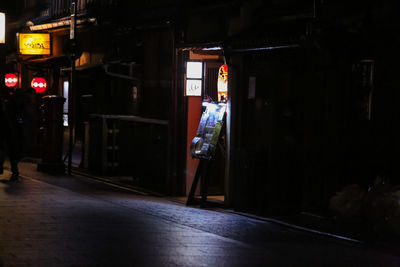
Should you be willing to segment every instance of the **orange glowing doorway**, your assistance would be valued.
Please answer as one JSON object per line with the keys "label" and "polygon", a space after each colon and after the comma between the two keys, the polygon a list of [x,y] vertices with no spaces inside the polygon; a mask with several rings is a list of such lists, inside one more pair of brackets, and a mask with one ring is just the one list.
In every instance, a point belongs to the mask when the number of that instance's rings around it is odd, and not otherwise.
{"label": "orange glowing doorway", "polygon": [[[224,63],[221,51],[217,52],[215,51],[211,52],[200,50],[190,50],[188,62],[201,63],[201,91],[200,95],[193,93],[195,95],[188,95],[186,90],[187,104],[187,133],[186,156],[186,195],[188,195],[199,163],[199,159],[193,159],[190,154],[190,146],[191,142],[196,135],[197,130],[204,107],[203,102],[218,102],[218,77],[220,68]],[[214,157],[210,162],[207,174],[208,176],[208,201],[220,204],[224,204],[224,196],[225,190],[224,186],[225,172],[225,159],[224,144],[217,149]],[[186,78],[185,90],[191,89],[191,93],[198,88],[194,85],[196,81],[186,81],[189,79],[195,80],[197,78]],[[196,195],[200,193],[199,188],[197,188]]]}

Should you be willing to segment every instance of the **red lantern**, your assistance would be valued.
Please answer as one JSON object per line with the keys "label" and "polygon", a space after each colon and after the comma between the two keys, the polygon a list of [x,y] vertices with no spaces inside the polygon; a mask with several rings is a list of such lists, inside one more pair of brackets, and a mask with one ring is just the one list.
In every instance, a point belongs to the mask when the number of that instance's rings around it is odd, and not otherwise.
{"label": "red lantern", "polygon": [[16,86],[18,82],[18,78],[16,74],[12,73],[9,73],[5,74],[5,85],[8,87],[14,87]]}
{"label": "red lantern", "polygon": [[47,87],[47,83],[45,79],[41,77],[36,77],[32,79],[31,86],[36,92],[37,93],[41,93],[45,92]]}

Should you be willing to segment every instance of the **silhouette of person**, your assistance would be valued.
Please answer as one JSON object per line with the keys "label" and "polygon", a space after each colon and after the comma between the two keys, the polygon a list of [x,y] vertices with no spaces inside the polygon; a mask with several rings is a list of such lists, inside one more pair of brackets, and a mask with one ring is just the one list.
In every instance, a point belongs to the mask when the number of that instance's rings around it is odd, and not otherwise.
{"label": "silhouette of person", "polygon": [[0,132],[0,175],[3,174],[3,165],[5,154],[5,139],[4,135],[5,129],[5,117],[3,103],[3,99],[0,95],[0,123],[1,127]]}
{"label": "silhouette of person", "polygon": [[23,90],[18,89],[16,90],[11,90],[3,94],[1,98],[0,105],[1,109],[0,114],[1,127],[0,134],[0,173],[3,173],[3,166],[6,154],[8,156],[11,166],[11,170],[12,174],[9,181],[19,181],[19,175],[18,164],[23,154],[25,143],[25,121],[27,118],[27,107],[29,99]]}

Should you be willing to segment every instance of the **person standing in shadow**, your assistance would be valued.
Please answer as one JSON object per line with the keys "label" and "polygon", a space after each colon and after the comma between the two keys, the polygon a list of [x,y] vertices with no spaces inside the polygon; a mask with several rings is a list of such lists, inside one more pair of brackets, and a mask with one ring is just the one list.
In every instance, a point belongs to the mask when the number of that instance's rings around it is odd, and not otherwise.
{"label": "person standing in shadow", "polygon": [[29,97],[24,90],[20,89],[8,91],[2,94],[0,104],[0,121],[1,125],[0,134],[0,175],[3,171],[3,166],[6,155],[8,157],[10,162],[12,175],[9,180],[10,182],[19,181],[19,175],[18,164],[22,157],[25,146],[25,126],[27,118],[28,118],[27,107],[29,103]]}
{"label": "person standing in shadow", "polygon": [[1,124],[0,133],[0,175],[2,175],[4,171],[3,167],[5,155],[5,139],[4,135],[5,129],[5,119],[3,103],[3,98],[1,94],[0,96],[0,126]]}

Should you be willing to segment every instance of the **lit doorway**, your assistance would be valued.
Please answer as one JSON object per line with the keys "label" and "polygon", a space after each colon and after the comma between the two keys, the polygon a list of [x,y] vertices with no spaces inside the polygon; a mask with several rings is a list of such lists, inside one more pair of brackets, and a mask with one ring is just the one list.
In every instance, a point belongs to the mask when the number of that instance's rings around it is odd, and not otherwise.
{"label": "lit doorway", "polygon": [[[224,64],[222,50],[205,51],[203,50],[190,50],[188,59],[186,63],[185,88],[185,96],[187,99],[187,137],[186,170],[186,196],[188,196],[199,164],[199,159],[191,157],[190,146],[193,139],[196,135],[201,117],[207,106],[207,103],[218,103],[218,80],[220,67]],[[225,150],[226,146],[224,136],[225,130],[223,129],[216,149],[214,155],[208,164],[207,171],[207,201],[219,204],[224,204],[225,184],[225,169],[226,155]],[[200,195],[199,184],[195,195]]]}

